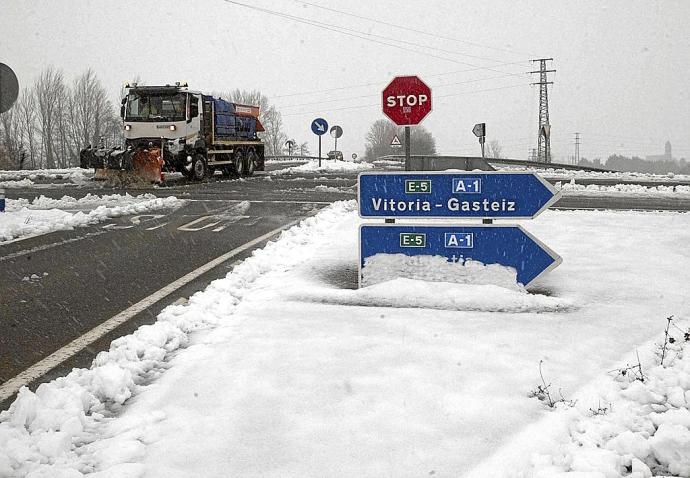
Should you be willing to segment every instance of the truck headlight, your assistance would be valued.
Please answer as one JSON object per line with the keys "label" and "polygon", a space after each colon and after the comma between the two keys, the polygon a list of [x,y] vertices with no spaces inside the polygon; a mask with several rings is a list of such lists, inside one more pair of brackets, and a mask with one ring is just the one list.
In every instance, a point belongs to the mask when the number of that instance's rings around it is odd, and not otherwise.
{"label": "truck headlight", "polygon": [[169,127],[170,131],[176,131],[176,126],[174,125],[170,125]]}
{"label": "truck headlight", "polygon": [[125,131],[130,131],[131,129],[131,125],[127,124],[126,126],[125,124]]}

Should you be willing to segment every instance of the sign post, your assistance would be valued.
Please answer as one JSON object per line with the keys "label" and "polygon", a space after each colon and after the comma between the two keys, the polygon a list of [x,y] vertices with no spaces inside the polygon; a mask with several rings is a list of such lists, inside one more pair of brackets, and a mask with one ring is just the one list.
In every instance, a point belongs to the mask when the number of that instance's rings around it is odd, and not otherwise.
{"label": "sign post", "polygon": [[432,99],[431,90],[418,76],[400,76],[394,78],[382,92],[382,105],[383,113],[391,119],[395,124],[405,127],[405,155],[406,161],[405,168],[408,172],[411,168],[410,161],[410,126],[418,124],[425,118],[432,108]]}
{"label": "sign post", "polygon": [[341,137],[343,133],[343,129],[339,126],[336,125],[331,128],[330,131],[331,136],[335,138],[334,151],[337,151],[337,139]]}
{"label": "sign post", "polygon": [[286,141],[285,145],[289,146],[288,147],[289,152],[289,156],[292,156],[292,149],[295,145],[297,143],[293,140],[291,139]]}
{"label": "sign post", "polygon": [[483,159],[485,156],[485,148],[484,150],[486,131],[486,123],[479,123],[474,125],[473,130],[472,129],[473,134],[479,138],[479,142],[481,146],[481,153]]}
{"label": "sign post", "polygon": [[311,124],[311,128],[312,132],[318,136],[319,142],[318,154],[319,160],[319,167],[321,167],[322,150],[321,147],[321,136],[325,134],[328,129],[328,124],[326,120],[322,118],[315,118]]}

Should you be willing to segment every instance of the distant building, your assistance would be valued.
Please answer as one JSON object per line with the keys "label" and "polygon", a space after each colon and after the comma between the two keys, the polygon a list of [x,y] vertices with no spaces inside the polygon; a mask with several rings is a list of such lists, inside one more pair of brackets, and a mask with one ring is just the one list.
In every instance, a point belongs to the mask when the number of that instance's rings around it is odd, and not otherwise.
{"label": "distant building", "polygon": [[660,155],[653,155],[647,156],[644,158],[648,161],[668,161],[673,160],[672,153],[672,147],[670,141],[665,142],[665,150],[664,154]]}

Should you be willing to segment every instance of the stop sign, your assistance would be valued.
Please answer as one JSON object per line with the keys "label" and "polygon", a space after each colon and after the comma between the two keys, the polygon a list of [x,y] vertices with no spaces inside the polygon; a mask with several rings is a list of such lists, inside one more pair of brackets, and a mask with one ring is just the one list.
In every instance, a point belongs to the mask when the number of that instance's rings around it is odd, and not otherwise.
{"label": "stop sign", "polygon": [[383,113],[387,116],[395,123],[402,126],[415,125],[421,122],[424,118],[432,109],[431,94],[431,90],[421,79],[416,76],[403,76],[394,78],[388,86],[383,91],[382,95]]}

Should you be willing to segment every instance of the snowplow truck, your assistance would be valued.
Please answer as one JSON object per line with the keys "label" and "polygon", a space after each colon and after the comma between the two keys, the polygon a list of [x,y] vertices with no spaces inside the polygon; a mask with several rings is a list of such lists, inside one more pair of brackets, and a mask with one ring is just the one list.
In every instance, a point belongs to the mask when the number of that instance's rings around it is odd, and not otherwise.
{"label": "snowplow truck", "polygon": [[162,182],[165,172],[180,172],[191,180],[202,180],[218,170],[225,175],[250,176],[257,170],[264,171],[264,145],[256,133],[265,131],[259,120],[259,107],[238,104],[188,89],[186,85],[177,84],[173,86],[148,86],[126,85],[127,93],[122,100],[121,113],[124,131],[124,147],[107,149],[87,147],[80,152],[80,164],[82,168],[95,168],[97,179],[106,179],[114,175],[119,178],[129,175],[138,181]]}

